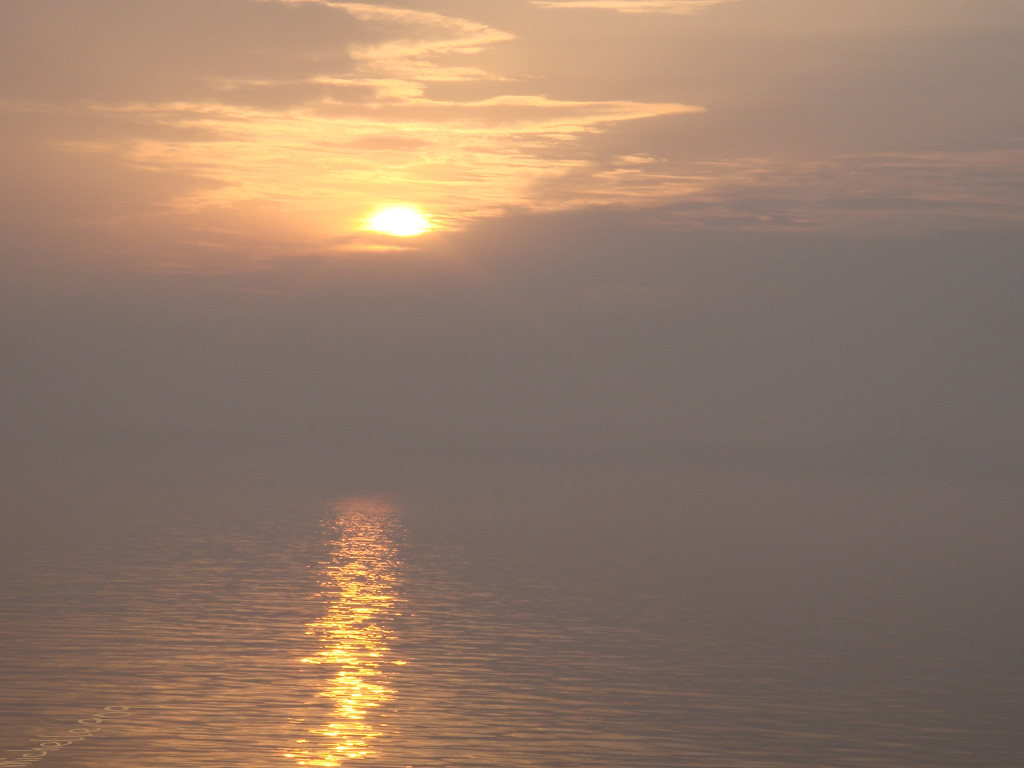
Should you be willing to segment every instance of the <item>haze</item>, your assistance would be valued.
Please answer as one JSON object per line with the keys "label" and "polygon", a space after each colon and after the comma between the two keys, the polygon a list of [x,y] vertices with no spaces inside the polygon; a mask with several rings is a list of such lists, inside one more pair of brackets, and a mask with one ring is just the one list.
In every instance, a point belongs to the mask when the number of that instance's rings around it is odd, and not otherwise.
{"label": "haze", "polygon": [[[246,721],[278,711],[239,705],[238,689],[292,708],[267,728],[295,725],[317,695],[345,698],[288,655],[335,659],[348,623],[322,648],[298,649],[364,595],[381,614],[362,639],[429,661],[383,672],[375,645],[364,654],[401,735],[378,740],[385,765],[783,766],[922,765],[1006,768],[1022,748],[1005,724],[1019,721],[1024,355],[1024,3],[1002,0],[5,0],[0,6],[0,447],[4,495],[0,558],[12,662],[0,671],[12,749],[117,688],[152,707],[111,765],[171,765],[278,764],[274,732]],[[334,603],[308,618],[319,545],[341,562],[369,537],[365,568],[388,588],[367,593],[365,577],[337,572]],[[579,678],[562,700],[528,687],[552,658]],[[253,633],[252,659],[280,676],[220,672],[238,637]],[[562,715],[608,749],[573,752],[546,728]],[[905,702],[859,730],[848,719],[855,688],[866,702]],[[181,705],[247,742],[202,742]],[[508,744],[502,686],[516,693],[508,716],[541,741]],[[360,511],[321,543],[323,509]],[[412,224],[367,226],[385,209],[415,210]],[[854,745],[821,753],[830,722]],[[509,645],[520,625],[562,628]],[[450,750],[435,711],[462,723]],[[701,690],[714,728],[693,730]],[[478,717],[475,701],[490,702],[494,721]]]}

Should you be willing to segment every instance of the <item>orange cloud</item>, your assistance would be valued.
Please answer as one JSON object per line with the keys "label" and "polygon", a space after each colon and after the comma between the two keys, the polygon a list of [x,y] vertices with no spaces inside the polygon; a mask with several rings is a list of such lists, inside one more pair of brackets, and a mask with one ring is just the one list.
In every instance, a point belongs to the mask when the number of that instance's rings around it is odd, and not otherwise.
{"label": "orange cloud", "polygon": [[667,14],[693,14],[712,6],[736,0],[530,0],[530,4],[539,7],[557,9],[590,9],[609,10],[623,13],[638,14],[658,13]]}
{"label": "orange cloud", "polygon": [[[507,94],[503,74],[473,66],[473,56],[488,47],[513,40],[514,36],[481,23],[435,13],[357,3],[310,0],[262,0],[257,5],[325,10],[338,16],[346,37],[340,52],[306,46],[304,37],[274,53],[281,62],[300,61],[280,78],[249,64],[250,54],[244,49],[202,78],[183,80],[176,89],[183,98],[105,98],[101,95],[64,102],[27,100],[18,108],[48,122],[96,126],[93,131],[56,132],[49,142],[62,153],[147,174],[130,207],[120,199],[110,211],[91,209],[77,221],[111,239],[122,235],[137,250],[139,238],[163,238],[206,250],[241,248],[265,254],[349,249],[369,210],[382,203],[417,204],[442,229],[458,228],[470,220],[517,206],[543,210],[574,204],[574,200],[544,196],[545,181],[587,172],[577,140],[624,122],[701,110],[691,105],[634,101],[553,99],[539,92]],[[475,98],[438,97],[432,89],[443,82],[475,85]],[[155,196],[150,184],[155,177],[182,179],[175,194]],[[596,190],[621,186],[619,180],[597,173],[589,181]],[[311,49],[318,59],[304,61]],[[323,14],[309,19],[324,24]]]}

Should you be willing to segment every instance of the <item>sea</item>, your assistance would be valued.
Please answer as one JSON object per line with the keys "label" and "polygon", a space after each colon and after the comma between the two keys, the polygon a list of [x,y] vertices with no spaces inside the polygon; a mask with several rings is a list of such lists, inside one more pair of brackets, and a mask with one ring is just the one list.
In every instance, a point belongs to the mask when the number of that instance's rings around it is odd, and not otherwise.
{"label": "sea", "polygon": [[853,477],[824,473],[479,460],[460,464],[403,459],[401,471],[380,461],[368,472],[342,458],[307,470],[239,469],[193,457],[153,473],[132,462],[88,460],[72,472],[68,454],[9,477],[0,562],[0,766],[67,768],[285,768],[298,766],[396,768],[1007,768],[1024,765],[1024,641],[1020,488],[936,477]]}

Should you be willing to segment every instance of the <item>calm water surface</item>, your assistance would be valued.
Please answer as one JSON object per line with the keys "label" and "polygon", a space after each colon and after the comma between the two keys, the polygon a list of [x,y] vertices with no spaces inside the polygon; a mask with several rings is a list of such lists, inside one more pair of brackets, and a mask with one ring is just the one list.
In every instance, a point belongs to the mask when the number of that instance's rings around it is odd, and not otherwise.
{"label": "calm water surface", "polygon": [[[611,535],[586,567],[576,567],[579,538],[550,531],[539,550],[525,540],[469,531],[459,523],[417,514],[415,500],[353,494],[312,510],[295,509],[260,518],[111,520],[38,531],[4,543],[0,678],[0,755],[11,760],[30,753],[29,765],[79,768],[357,766],[380,768],[463,766],[787,768],[833,766],[1010,768],[1022,764],[1022,688],[1012,644],[979,646],[969,627],[939,635],[931,624],[912,631],[897,621],[821,609],[749,612],[681,597],[671,581],[685,571],[640,582],[594,576],[617,543]],[[92,732],[69,744],[51,745],[83,720]]]}

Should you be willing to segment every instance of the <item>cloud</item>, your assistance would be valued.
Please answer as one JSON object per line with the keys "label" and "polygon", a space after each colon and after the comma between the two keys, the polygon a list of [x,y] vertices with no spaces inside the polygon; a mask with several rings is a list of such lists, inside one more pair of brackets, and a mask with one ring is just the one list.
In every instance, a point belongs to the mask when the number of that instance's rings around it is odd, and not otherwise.
{"label": "cloud", "polygon": [[681,15],[697,13],[709,7],[736,0],[530,0],[530,4],[539,7],[553,9],[592,9],[607,10],[631,14],[652,14],[656,13]]}
{"label": "cloud", "polygon": [[[77,167],[103,164],[119,176],[125,195],[78,195],[96,202],[63,213],[110,248],[136,252],[155,240],[173,248],[216,253],[240,248],[262,254],[349,249],[367,211],[383,202],[417,203],[443,227],[458,228],[469,220],[513,207],[545,209],[563,203],[537,197],[538,181],[581,169],[579,140],[624,122],[700,110],[690,105],[622,100],[556,99],[541,93],[539,83],[521,83],[509,94],[504,74],[473,65],[477,54],[515,37],[482,23],[436,13],[358,3],[311,0],[208,0],[192,2],[102,0],[84,14],[79,5],[58,1],[20,4],[21,26],[9,35],[29,40],[38,60],[55,72],[82,62],[88,76],[68,82],[41,76],[31,83],[0,75],[0,111],[39,130],[24,130],[23,145],[8,150],[64,158],[67,176],[48,182],[66,190],[87,187]],[[473,98],[437,95],[441,84],[472,84]],[[85,25],[82,39],[59,30]],[[159,44],[161,30],[176,42]],[[175,185],[155,183],[161,177],[179,180]]]}
{"label": "cloud", "polygon": [[811,159],[765,158],[696,164],[690,168],[699,190],[685,198],[678,198],[661,212],[664,221],[683,228],[697,227],[846,232],[885,232],[902,235],[962,229],[1005,229],[1019,226],[1024,208],[1024,148],[970,151],[872,153],[820,157]]}
{"label": "cloud", "polygon": [[438,64],[435,58],[449,54],[475,54],[494,44],[514,40],[514,35],[471,20],[435,12],[363,3],[341,2],[333,0],[260,0],[264,2],[283,3],[293,5],[317,5],[344,11],[352,17],[373,27],[386,31],[384,41],[353,46],[353,58],[369,66],[378,75],[386,72],[394,77],[414,78],[425,82],[488,78],[487,73],[482,68],[448,67]]}
{"label": "cloud", "polygon": [[[329,0],[8,0],[0,36],[0,118],[5,122],[0,160],[9,171],[0,222],[11,242],[48,243],[64,251],[145,254],[160,262],[227,258],[241,252],[260,258],[382,248],[361,230],[366,214],[383,203],[417,204],[444,230],[459,230],[514,211],[546,212],[601,207],[643,210],[649,226],[668,229],[915,230],[955,226],[1002,227],[1021,220],[1024,162],[1007,137],[1019,120],[1010,93],[1016,52],[1002,36],[983,39],[991,58],[980,57],[980,38],[936,46],[932,37],[881,43],[874,36],[826,37],[772,32],[804,18],[789,8],[759,38],[748,31],[762,16],[731,20],[727,31],[710,14],[676,29],[654,24],[645,34],[642,56],[633,37],[595,17],[546,13],[539,6],[640,12],[698,10],[713,3],[600,0],[509,4],[507,14],[459,0],[423,0],[417,7],[459,9],[458,13]],[[708,111],[679,97],[691,90]],[[958,79],[977,60],[985,67]],[[950,92],[965,109],[950,110]]]}
{"label": "cloud", "polygon": [[303,81],[324,75],[341,75],[355,66],[349,49],[356,44],[373,42],[377,33],[342,10],[312,5],[298,6],[243,0],[96,0],[85,4],[71,0],[9,0],[4,6],[4,22],[0,31],[0,97],[66,102],[94,99],[109,102],[182,100],[208,98],[221,82],[233,80]]}
{"label": "cloud", "polygon": [[[686,111],[682,105],[623,102],[577,102],[518,96],[462,102],[436,101],[419,94],[400,99],[390,90],[384,100],[344,102],[337,99],[278,112],[242,105],[195,103],[94,107],[100,118],[173,127],[178,133],[114,142],[61,142],[64,152],[109,156],[141,169],[210,181],[180,198],[120,220],[122,226],[152,232],[203,231],[206,244],[222,239],[225,247],[242,243],[265,250],[274,241],[284,249],[316,250],[359,228],[366,208],[382,202],[416,202],[443,226],[458,227],[469,219],[519,205],[540,210],[566,205],[565,199],[544,199],[538,180],[572,173],[582,162],[564,145],[612,123]],[[591,181],[598,188],[607,183],[597,174]]]}
{"label": "cloud", "polygon": [[598,207],[632,210],[647,230],[785,232],[852,234],[868,232],[901,236],[960,230],[1006,230],[1019,227],[1024,206],[1024,147],[1013,150],[869,153],[849,155],[755,157],[716,161],[689,162],[647,155],[610,157],[583,161],[559,174],[538,179],[529,196],[536,200],[559,202],[543,210],[566,210]]}

